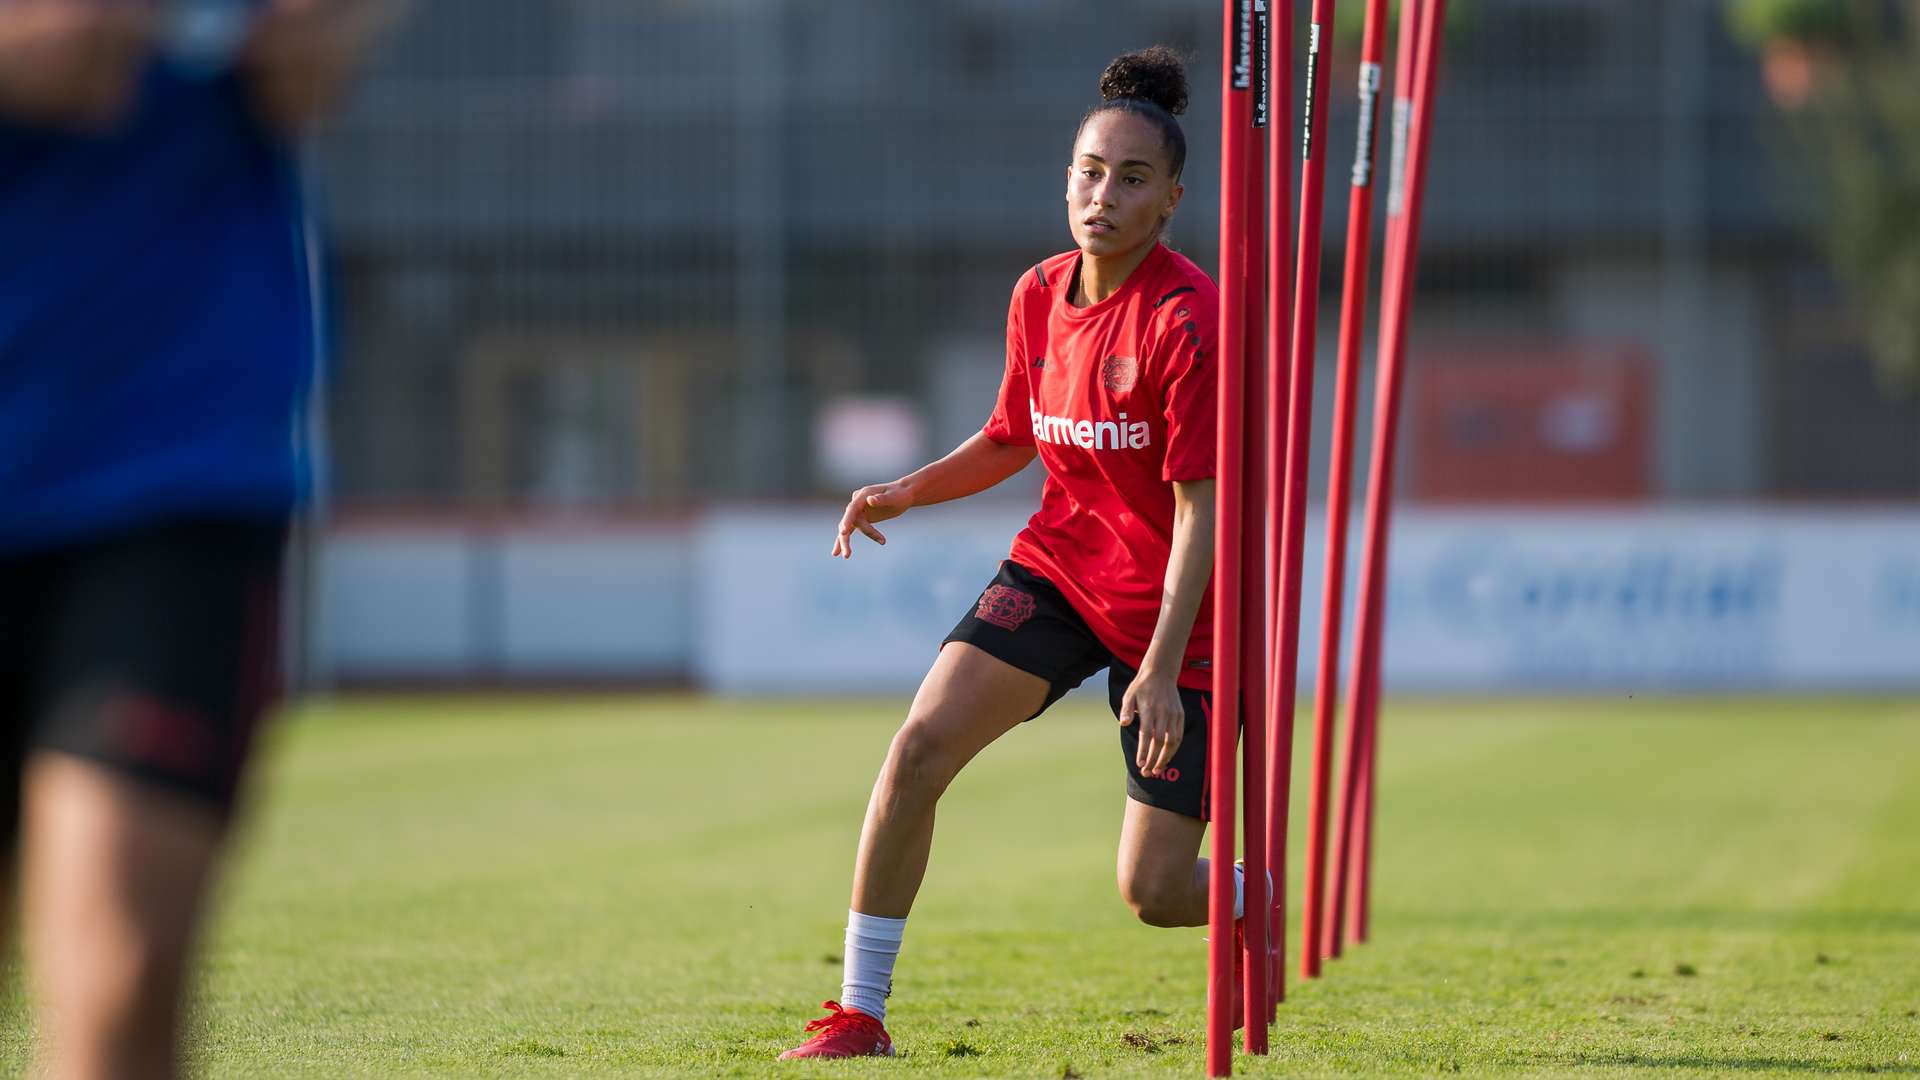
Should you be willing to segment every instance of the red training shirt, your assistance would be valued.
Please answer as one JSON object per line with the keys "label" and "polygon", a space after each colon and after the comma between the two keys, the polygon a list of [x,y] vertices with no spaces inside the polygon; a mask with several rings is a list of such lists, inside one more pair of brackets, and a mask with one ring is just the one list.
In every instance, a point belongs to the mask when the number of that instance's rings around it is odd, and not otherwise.
{"label": "red training shirt", "polygon": [[[1081,253],[1073,250],[1048,259],[1020,277],[1008,313],[1006,367],[999,398],[983,434],[1002,445],[1036,445],[1047,472],[1039,509],[1011,545],[1010,558],[1058,587],[1100,641],[1123,662],[1138,670],[1159,618],[1174,523],[1173,482],[1207,479],[1216,475],[1218,293],[1213,282],[1188,259],[1158,244],[1115,294],[1083,310],[1069,303]],[[1211,687],[1211,583],[1188,640],[1178,685],[1203,690]]]}

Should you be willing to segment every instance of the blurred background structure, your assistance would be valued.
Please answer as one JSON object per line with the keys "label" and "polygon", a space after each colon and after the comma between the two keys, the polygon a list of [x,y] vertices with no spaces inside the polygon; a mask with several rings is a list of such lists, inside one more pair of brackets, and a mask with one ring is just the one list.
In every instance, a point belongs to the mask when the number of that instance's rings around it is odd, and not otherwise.
{"label": "blurred background structure", "polygon": [[[1070,244],[1061,204],[1067,149],[1103,64],[1119,51],[1165,41],[1191,56],[1188,190],[1169,242],[1211,270],[1216,244],[1219,12],[1211,0],[829,0],[421,0],[409,27],[318,147],[316,165],[332,231],[340,332],[330,424],[335,475],[309,660],[321,680],[658,680],[742,689],[911,685],[941,634],[985,580],[1039,487],[1033,474],[843,566],[824,555],[846,489],[901,474],[977,430],[999,381],[1006,296],[1023,269]],[[1920,666],[1920,374],[1899,360],[1899,302],[1871,302],[1841,229],[1889,238],[1894,265],[1919,246],[1910,206],[1887,196],[1854,221],[1815,129],[1820,66],[1849,45],[1802,17],[1819,2],[1474,0],[1450,27],[1416,304],[1401,498],[1412,508],[1396,550],[1388,677],[1401,686],[1915,686]],[[1355,33],[1333,48],[1333,162],[1351,158]],[[1336,326],[1345,198],[1330,179],[1322,327]],[[1514,643],[1468,658],[1446,647],[1490,619]],[[1325,430],[1315,432],[1315,491],[1324,490]],[[833,638],[866,666],[808,651]],[[1322,393],[1331,390],[1332,332],[1322,333]]]}

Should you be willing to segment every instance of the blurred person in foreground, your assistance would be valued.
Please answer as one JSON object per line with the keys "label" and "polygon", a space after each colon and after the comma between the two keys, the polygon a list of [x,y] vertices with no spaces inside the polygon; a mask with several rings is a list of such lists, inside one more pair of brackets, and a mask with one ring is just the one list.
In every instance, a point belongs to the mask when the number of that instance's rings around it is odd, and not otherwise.
{"label": "blurred person in foreground", "polygon": [[218,852],[231,824],[255,727],[277,696],[281,570],[291,518],[309,492],[305,410],[319,364],[313,257],[292,147],[394,14],[383,0],[0,0],[0,568],[0,716],[5,739],[3,826],[36,994],[41,1068],[49,1077],[171,1077],[179,1071],[181,1001],[193,941]]}
{"label": "blurred person in foreground", "polygon": [[1186,73],[1176,54],[1160,46],[1114,59],[1099,80],[1103,102],[1084,114],[1066,174],[1068,223],[1075,246],[1020,275],[1010,303],[1000,398],[983,430],[946,457],[900,480],[856,490],[840,522],[833,553],[850,557],[854,531],[884,544],[876,524],[918,506],[958,499],[992,487],[1040,458],[1048,474],[1039,507],[974,607],[948,635],[893,742],[873,790],[858,848],[845,946],[842,996],[785,1057],[850,1057],[893,1053],[883,1021],[907,918],[928,864],[937,800],[978,752],[1104,668],[1126,771],[1126,800],[1116,868],[1120,894],[1141,921],[1159,927],[1203,926],[1208,918],[1207,860],[1201,859],[1212,651],[1208,599],[1213,556],[1218,296],[1207,274],[1161,242],[1181,199],[1186,142],[1176,117],[1188,103]]}

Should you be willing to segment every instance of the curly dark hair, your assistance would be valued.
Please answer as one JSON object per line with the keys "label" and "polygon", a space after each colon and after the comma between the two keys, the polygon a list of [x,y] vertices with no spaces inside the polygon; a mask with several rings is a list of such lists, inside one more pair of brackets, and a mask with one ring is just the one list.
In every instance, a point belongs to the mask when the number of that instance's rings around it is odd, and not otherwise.
{"label": "curly dark hair", "polygon": [[1187,109],[1189,93],[1185,65],[1178,53],[1163,44],[1117,56],[1106,66],[1098,82],[1103,102],[1088,110],[1081,120],[1080,129],[1095,116],[1107,111],[1120,111],[1141,117],[1157,127],[1170,162],[1172,175],[1177,178],[1183,170],[1186,157],[1186,142],[1183,131],[1176,117]]}

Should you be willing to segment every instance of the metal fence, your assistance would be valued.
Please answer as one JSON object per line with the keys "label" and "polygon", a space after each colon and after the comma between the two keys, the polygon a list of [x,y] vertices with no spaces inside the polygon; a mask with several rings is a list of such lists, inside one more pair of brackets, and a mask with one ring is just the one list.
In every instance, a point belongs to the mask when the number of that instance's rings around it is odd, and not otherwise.
{"label": "metal fence", "polygon": [[[1070,138],[1106,60],[1127,49],[1163,41],[1191,55],[1190,190],[1170,239],[1205,267],[1215,259],[1218,5],[1207,1],[1071,3],[1060,0],[424,0],[355,100],[321,140],[317,162],[334,235],[342,335],[332,416],[339,496],[353,504],[665,510],[717,499],[809,496],[836,489],[827,416],[850,399],[893,409],[913,457],[950,446],[983,419],[996,381],[1006,293],[1021,269],[1069,244],[1059,202]],[[1920,492],[1920,407],[1911,393],[1877,383],[1807,233],[1818,224],[1803,180],[1776,140],[1754,62],[1724,35],[1718,3],[1623,4],[1594,0],[1480,0],[1449,34],[1414,345],[1417,374],[1423,348],[1555,357],[1586,348],[1640,353],[1651,366],[1651,496],[1899,495]],[[1335,162],[1352,151],[1352,45],[1333,51]],[[1335,303],[1343,202],[1337,182],[1328,212],[1327,303]]]}

